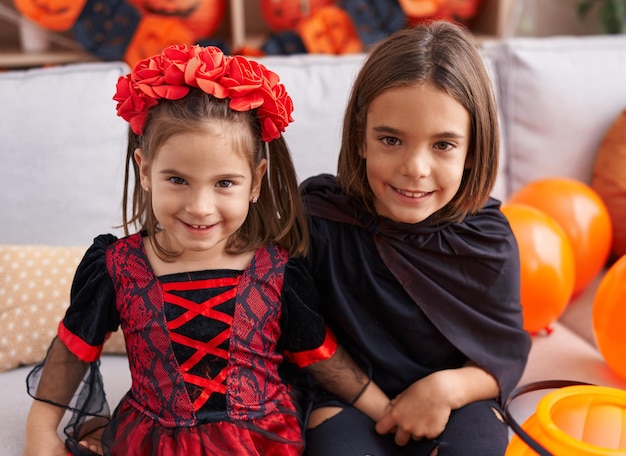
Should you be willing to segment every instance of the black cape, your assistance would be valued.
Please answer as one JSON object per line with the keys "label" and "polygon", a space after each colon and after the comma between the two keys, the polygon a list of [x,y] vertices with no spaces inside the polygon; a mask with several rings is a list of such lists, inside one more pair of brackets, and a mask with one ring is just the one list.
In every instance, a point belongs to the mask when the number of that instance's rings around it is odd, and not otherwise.
{"label": "black cape", "polygon": [[[362,204],[344,194],[332,175],[320,175],[302,182],[301,189],[309,216],[355,226],[367,230],[372,237],[382,261],[410,297],[445,338],[468,358],[492,374],[499,381],[501,402],[517,384],[525,367],[530,347],[530,336],[523,328],[520,299],[520,272],[518,247],[507,220],[500,210],[500,202],[491,197],[479,213],[466,217],[462,222],[436,225],[427,220],[417,224],[397,223],[370,213]],[[373,271],[362,271],[372,267],[363,259],[355,258],[361,276],[369,276]]]}

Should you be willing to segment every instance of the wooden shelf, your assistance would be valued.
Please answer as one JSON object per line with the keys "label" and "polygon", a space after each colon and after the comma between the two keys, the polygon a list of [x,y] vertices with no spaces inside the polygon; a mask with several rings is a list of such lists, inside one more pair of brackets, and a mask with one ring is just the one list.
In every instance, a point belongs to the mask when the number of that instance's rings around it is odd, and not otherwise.
{"label": "wooden shelf", "polygon": [[0,69],[14,69],[35,67],[91,61],[96,61],[97,59],[89,54],[75,51],[58,51],[30,52],[26,53],[16,49],[16,50],[6,52],[4,51],[0,53]]}
{"label": "wooden shelf", "polygon": [[[20,45],[20,36],[19,15],[13,8],[11,0],[0,0],[0,5],[3,9],[5,18],[11,15],[8,27],[0,33],[0,70],[34,67],[97,60],[95,56],[81,50],[76,42],[72,42],[71,34],[57,34],[51,37],[59,43],[52,43],[48,50],[39,52],[37,47],[35,52],[25,52]],[[258,0],[228,0],[229,6],[216,35],[228,41],[233,49],[238,49],[244,46],[259,49],[271,33],[262,16]],[[513,5],[523,0],[482,0],[482,7],[479,15],[473,21],[470,27],[479,40],[501,38],[510,32],[510,21]]]}

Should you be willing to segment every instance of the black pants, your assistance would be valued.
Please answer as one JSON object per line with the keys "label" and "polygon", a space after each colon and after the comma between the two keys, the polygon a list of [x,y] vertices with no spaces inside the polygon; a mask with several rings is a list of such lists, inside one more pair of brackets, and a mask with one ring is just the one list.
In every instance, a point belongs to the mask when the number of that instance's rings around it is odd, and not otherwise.
{"label": "black pants", "polygon": [[495,415],[494,408],[502,417],[502,412],[496,401],[480,401],[453,411],[444,432],[435,440],[410,441],[404,448],[395,444],[393,435],[380,435],[376,433],[373,420],[352,407],[344,408],[340,413],[325,421],[317,427],[306,431],[306,443],[305,456],[429,456],[436,448],[439,456],[503,456],[508,442],[508,429],[506,424]]}

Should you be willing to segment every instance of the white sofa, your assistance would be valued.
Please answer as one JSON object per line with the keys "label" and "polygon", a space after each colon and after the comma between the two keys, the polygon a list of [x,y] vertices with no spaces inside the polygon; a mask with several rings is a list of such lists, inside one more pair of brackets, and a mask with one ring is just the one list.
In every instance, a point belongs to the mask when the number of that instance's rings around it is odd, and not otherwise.
{"label": "white sofa", "polygon": [[[59,247],[51,253],[58,256],[65,246],[86,247],[98,233],[121,231],[111,228],[119,224],[126,124],[115,116],[113,94],[115,81],[128,70],[123,63],[91,63],[22,71],[0,73],[0,162],[2,166],[0,224],[0,281],[0,453],[7,456],[20,455],[24,436],[24,424],[30,400],[25,391],[25,378],[30,366],[12,367],[7,359],[28,352],[33,360],[44,350],[56,325],[56,317],[41,317],[50,308],[43,287],[62,283],[63,292],[54,294],[61,313],[76,255],[70,260],[68,270],[19,275],[24,263],[29,268],[42,262],[37,249],[23,247],[28,244]],[[484,54],[498,94],[503,140],[501,167],[494,195],[504,201],[521,186],[542,177],[567,176],[589,183],[596,151],[606,130],[626,105],[626,37],[587,37],[522,38],[484,43]],[[280,75],[295,103],[294,122],[286,132],[300,179],[322,172],[334,172],[339,143],[342,117],[350,86],[365,56],[302,55],[289,57],[266,57],[262,62]],[[591,320],[592,301],[600,276],[569,304],[549,335],[534,337],[530,360],[521,383],[545,379],[578,380],[626,389],[626,380],[611,371],[595,346]],[[114,404],[130,385],[126,357],[109,353],[103,357],[104,378],[110,402]],[[521,422],[534,410],[536,397],[525,397],[514,403],[515,414]],[[29,275],[31,294],[23,293],[15,283]],[[27,301],[31,310],[14,309]],[[5,254],[8,246],[14,246],[14,256]]]}

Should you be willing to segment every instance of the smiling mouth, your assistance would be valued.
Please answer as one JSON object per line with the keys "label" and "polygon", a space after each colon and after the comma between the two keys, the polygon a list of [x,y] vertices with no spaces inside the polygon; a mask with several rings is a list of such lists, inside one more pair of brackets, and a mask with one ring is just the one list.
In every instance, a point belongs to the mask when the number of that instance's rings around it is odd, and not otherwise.
{"label": "smiling mouth", "polygon": [[215,225],[200,225],[185,223],[187,226],[195,230],[204,231],[202,230],[207,230],[213,227]]}
{"label": "smiling mouth", "polygon": [[428,195],[432,193],[433,192],[413,192],[400,189],[392,186],[393,189],[398,193],[404,196],[412,198],[420,198]]}

